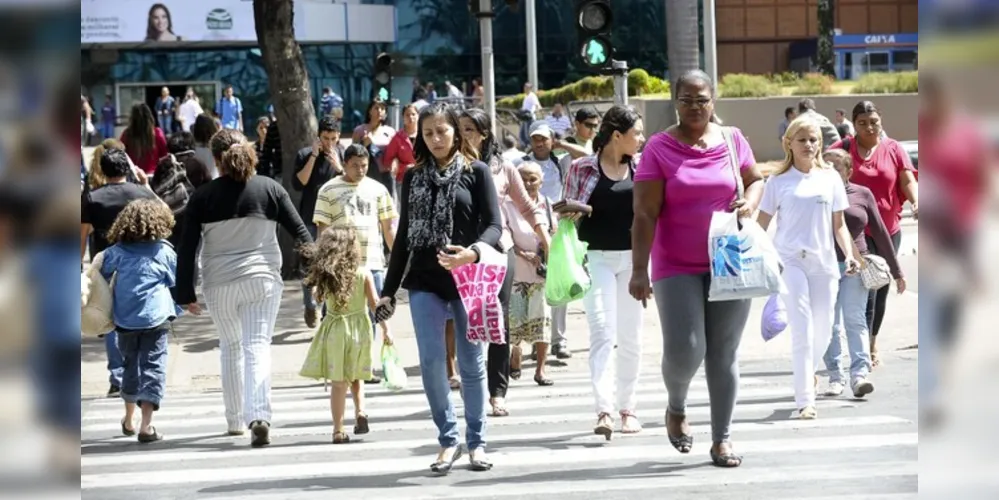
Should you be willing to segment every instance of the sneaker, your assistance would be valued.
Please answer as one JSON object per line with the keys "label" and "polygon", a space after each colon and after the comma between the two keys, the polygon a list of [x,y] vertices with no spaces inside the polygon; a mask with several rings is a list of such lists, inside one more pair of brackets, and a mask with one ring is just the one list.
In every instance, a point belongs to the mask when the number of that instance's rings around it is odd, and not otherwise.
{"label": "sneaker", "polygon": [[271,442],[269,435],[269,423],[257,420],[251,423],[250,430],[252,435],[251,442],[251,447],[259,447],[268,446]]}
{"label": "sneaker", "polygon": [[108,398],[119,398],[121,395],[121,390],[119,386],[111,384],[109,388],[107,395]]}
{"label": "sneaker", "polygon": [[874,392],[874,386],[871,382],[864,378],[858,378],[853,382],[852,387],[853,393],[856,398],[862,398],[868,394]]}
{"label": "sneaker", "polygon": [[315,328],[317,323],[317,311],[314,309],[306,309],[304,313],[304,317],[306,324],[308,328]]}
{"label": "sneaker", "polygon": [[845,389],[845,385],[841,382],[831,382],[828,387],[824,394],[827,396],[839,396],[843,393]]}
{"label": "sneaker", "polygon": [[557,345],[552,348],[553,353],[557,359],[564,360],[572,358],[572,354],[570,350],[563,346]]}

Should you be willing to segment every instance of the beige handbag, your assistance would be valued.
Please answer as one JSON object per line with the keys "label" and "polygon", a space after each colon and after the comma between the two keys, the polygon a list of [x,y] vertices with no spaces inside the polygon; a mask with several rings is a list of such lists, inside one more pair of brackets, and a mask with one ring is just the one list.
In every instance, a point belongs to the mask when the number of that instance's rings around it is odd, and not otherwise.
{"label": "beige handbag", "polygon": [[885,259],[877,255],[869,254],[863,256],[863,264],[860,271],[860,276],[865,287],[869,290],[877,290],[889,285],[892,279],[889,267]]}
{"label": "beige handbag", "polygon": [[113,307],[113,288],[116,280],[117,272],[113,273],[109,283],[100,273],[103,261],[104,253],[100,252],[94,256],[88,268],[81,277],[81,328],[83,336],[94,337],[108,333],[115,328],[112,315]]}

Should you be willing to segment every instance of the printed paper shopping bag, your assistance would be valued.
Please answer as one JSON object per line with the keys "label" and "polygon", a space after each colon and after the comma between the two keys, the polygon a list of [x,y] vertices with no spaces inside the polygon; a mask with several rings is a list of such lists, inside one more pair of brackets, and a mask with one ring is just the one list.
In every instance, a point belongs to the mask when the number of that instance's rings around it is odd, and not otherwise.
{"label": "printed paper shopping bag", "polygon": [[471,342],[502,344],[506,342],[504,336],[504,321],[502,308],[497,297],[507,273],[507,257],[488,245],[477,244],[476,248],[481,252],[479,262],[461,266],[451,271],[468,317],[467,339]]}
{"label": "printed paper shopping bag", "polygon": [[567,219],[560,219],[556,233],[552,239],[547,267],[547,274],[545,284],[545,296],[547,303],[551,306],[562,306],[581,298],[589,291],[591,284],[590,277],[584,263],[587,249],[587,243],[580,241],[577,234],[575,223]]}
{"label": "printed paper shopping bag", "polygon": [[754,220],[746,219],[739,220],[737,213],[714,212],[709,232],[709,252],[711,271],[711,280],[708,301],[740,300],[768,296],[780,292],[783,286],[781,275],[781,261],[769,236]]}

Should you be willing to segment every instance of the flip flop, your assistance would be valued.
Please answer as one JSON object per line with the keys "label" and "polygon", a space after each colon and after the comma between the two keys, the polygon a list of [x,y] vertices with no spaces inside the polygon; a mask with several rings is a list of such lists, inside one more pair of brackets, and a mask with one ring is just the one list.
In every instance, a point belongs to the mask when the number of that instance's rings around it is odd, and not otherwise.
{"label": "flip flop", "polygon": [[[691,453],[690,452],[693,446],[694,440],[692,435],[680,433],[682,435],[675,437],[670,435],[667,429],[667,436],[670,443],[676,450],[683,454]],[[668,422],[668,417],[672,412],[667,411],[667,420]],[[683,416],[675,413],[672,414],[678,417]]]}
{"label": "flip flop", "polygon": [[723,454],[718,454],[712,449],[709,454],[713,464],[717,467],[726,468],[735,468],[741,466],[744,457],[735,454],[731,452]]}
{"label": "flip flop", "polygon": [[136,433],[136,429],[135,431],[134,426],[131,430],[126,427],[126,419],[122,419],[121,424],[121,430],[123,435],[129,437],[134,436]]}
{"label": "flip flop", "polygon": [[346,432],[341,431],[337,432],[334,432],[332,439],[333,444],[345,444],[350,442],[350,437]]}
{"label": "flip flop", "polygon": [[449,475],[455,462],[460,459],[463,453],[462,447],[458,446],[452,454],[449,461],[439,460],[430,465],[431,472],[442,475]]}
{"label": "flip flop", "polygon": [[493,464],[486,459],[482,459],[474,458],[470,455],[470,468],[472,471],[481,472],[489,471],[493,468]]}
{"label": "flip flop", "polygon": [[533,378],[537,385],[542,386],[554,386],[554,381],[546,377],[537,375]]}
{"label": "flip flop", "polygon": [[138,442],[143,443],[149,443],[156,442],[162,440],[164,436],[156,431],[155,427],[150,426],[151,433],[139,433],[137,437]]}

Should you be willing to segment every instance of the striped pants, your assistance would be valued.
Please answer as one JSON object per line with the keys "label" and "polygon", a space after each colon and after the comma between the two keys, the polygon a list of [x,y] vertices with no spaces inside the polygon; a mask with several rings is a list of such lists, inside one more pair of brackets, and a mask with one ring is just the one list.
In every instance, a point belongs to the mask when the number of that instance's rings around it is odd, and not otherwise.
{"label": "striped pants", "polygon": [[283,284],[279,279],[267,277],[253,277],[224,285],[205,288],[204,293],[208,310],[219,333],[221,356],[221,378],[227,424],[230,431],[240,430],[257,420],[271,423],[271,358],[270,345],[281,300]]}

